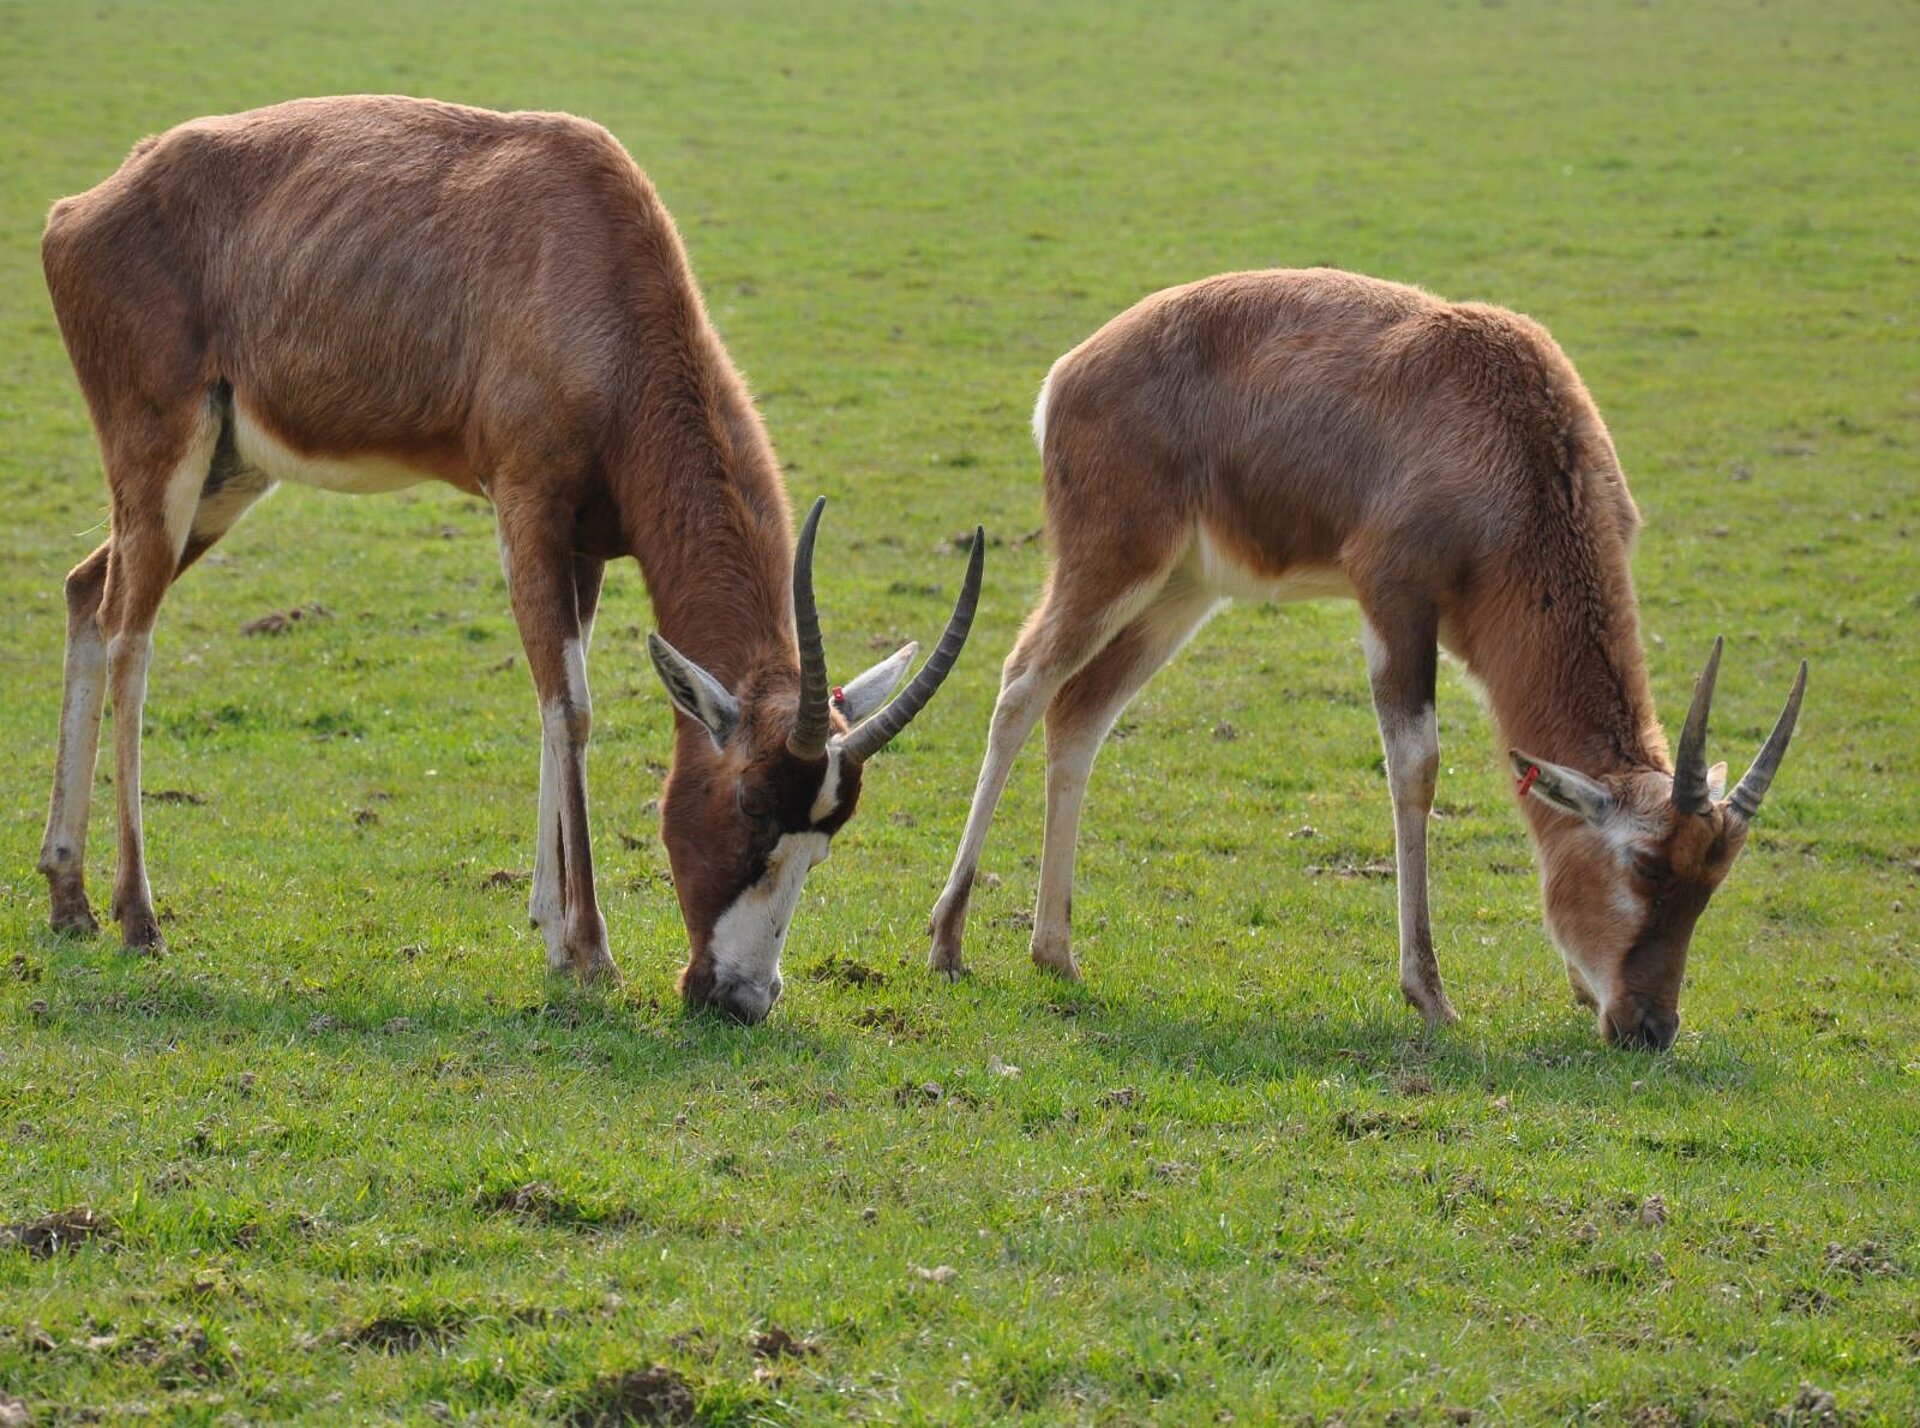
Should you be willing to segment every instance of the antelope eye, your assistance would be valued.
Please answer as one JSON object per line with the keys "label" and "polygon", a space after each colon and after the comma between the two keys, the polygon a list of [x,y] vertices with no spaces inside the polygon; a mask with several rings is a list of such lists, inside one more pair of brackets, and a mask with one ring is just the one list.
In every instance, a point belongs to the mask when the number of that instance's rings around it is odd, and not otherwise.
{"label": "antelope eye", "polygon": [[737,789],[737,803],[740,811],[746,818],[758,822],[768,821],[773,815],[772,804],[763,790],[753,789],[741,784]]}

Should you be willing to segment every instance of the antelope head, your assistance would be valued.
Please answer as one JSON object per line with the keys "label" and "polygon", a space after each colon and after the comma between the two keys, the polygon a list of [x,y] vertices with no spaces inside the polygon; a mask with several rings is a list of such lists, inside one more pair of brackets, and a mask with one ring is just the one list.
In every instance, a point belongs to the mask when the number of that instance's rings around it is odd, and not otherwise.
{"label": "antelope head", "polygon": [[1524,795],[1528,790],[1568,820],[1575,835],[1540,839],[1547,927],[1564,956],[1576,995],[1597,1012],[1600,1033],[1611,1044],[1666,1050],[1681,1025],[1678,1005],[1688,949],[1695,923],[1741,851],[1794,731],[1808,674],[1804,660],[1777,723],[1744,778],[1725,796],[1726,764],[1705,764],[1706,730],[1723,641],[1717,639],[1694,693],[1672,772],[1636,767],[1597,779],[1514,750],[1509,753]]}
{"label": "antelope head", "polygon": [[856,810],[865,762],[884,747],[923,709],[944,681],[966,640],[978,601],[985,541],[977,529],[963,586],[949,623],[932,655],[903,691],[888,699],[919,650],[912,642],[839,689],[830,688],[812,576],[814,542],[825,501],[821,497],[808,513],[795,553],[792,582],[799,669],[797,697],[791,667],[764,670],[745,688],[732,690],[654,633],[648,651],[673,703],[688,720],[662,802],[663,837],[690,942],[690,958],[679,983],[688,1006],[711,1007],[747,1025],[763,1021],[781,994],[780,955],[808,872],[828,857],[832,838]]}

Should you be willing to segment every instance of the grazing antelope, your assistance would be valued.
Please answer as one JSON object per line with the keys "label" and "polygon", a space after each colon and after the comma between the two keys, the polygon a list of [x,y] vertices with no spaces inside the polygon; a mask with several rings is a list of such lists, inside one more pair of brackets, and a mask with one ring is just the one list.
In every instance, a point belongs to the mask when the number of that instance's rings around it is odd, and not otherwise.
{"label": "grazing antelope", "polygon": [[951,874],[932,916],[932,968],[958,976],[967,903],[989,823],[1015,757],[1044,711],[1047,727],[1046,821],[1032,960],[1077,978],[1069,931],[1075,835],[1094,755],[1123,706],[1227,597],[1356,599],[1394,808],[1402,992],[1432,1025],[1456,1021],[1436,963],[1428,915],[1426,833],[1439,759],[1435,702],[1437,643],[1455,653],[1484,688],[1511,755],[1542,871],[1546,919],[1578,998],[1596,1009],[1607,1041],[1664,1048],[1674,1040],[1686,951],[1696,918],[1740,851],[1793,731],[1806,676],[1804,662],[1778,724],[1734,794],[1723,800],[1725,765],[1705,766],[1705,728],[1721,646],[1715,641],[1672,766],[1647,687],[1627,558],[1639,519],[1601,417],[1566,357],[1537,323],[1494,307],[1445,303],[1415,288],[1327,269],[1234,273],[1158,293],[1122,314],[1052,366],[1035,410],[1053,562],[1043,597],[1006,662],[983,767]]}
{"label": "grazing antelope", "polygon": [[566,114],[511,114],[391,97],[314,99],[190,122],[140,143],[112,178],[54,206],[43,239],[44,268],[60,327],[98,433],[111,495],[111,537],[67,577],[68,635],[57,764],[43,853],[56,930],[96,931],[82,870],[104,692],[114,697],[119,849],[112,913],[131,948],[161,945],[142,852],[140,724],[156,613],[169,585],[281,480],[360,494],[436,479],[491,500],[514,613],[541,705],[542,734],[536,861],[529,906],[552,968],[588,980],[614,972],[592,872],[585,775],[590,712],[585,660],[606,561],[637,558],[660,626],[648,649],[678,713],[675,759],[662,802],[662,830],[691,947],[682,995],[753,1023],[780,995],[779,956],[804,879],[858,803],[863,766],[929,701],[959,653],[977,603],[983,542],[977,541],[955,613],[934,656],[891,704],[885,701],[918,650],[910,644],[831,696],[811,580],[818,502],[794,551],[787,495],[759,415],[707,318],[672,220],[644,175],[604,129]]}

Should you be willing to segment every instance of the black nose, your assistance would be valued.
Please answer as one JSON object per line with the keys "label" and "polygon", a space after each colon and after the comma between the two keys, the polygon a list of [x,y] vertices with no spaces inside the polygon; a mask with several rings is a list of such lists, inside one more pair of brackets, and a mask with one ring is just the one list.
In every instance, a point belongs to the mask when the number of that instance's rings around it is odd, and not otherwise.
{"label": "black nose", "polygon": [[770,984],[764,988],[744,983],[722,985],[716,989],[709,1003],[711,1007],[729,1020],[741,1025],[751,1026],[759,1024],[765,1020],[780,997],[784,985],[777,974]]}
{"label": "black nose", "polygon": [[1603,1031],[1609,1043],[1622,1048],[1663,1052],[1669,1049],[1677,1037],[1680,1021],[1677,1011],[1630,1005],[1609,1008],[1603,1018]]}

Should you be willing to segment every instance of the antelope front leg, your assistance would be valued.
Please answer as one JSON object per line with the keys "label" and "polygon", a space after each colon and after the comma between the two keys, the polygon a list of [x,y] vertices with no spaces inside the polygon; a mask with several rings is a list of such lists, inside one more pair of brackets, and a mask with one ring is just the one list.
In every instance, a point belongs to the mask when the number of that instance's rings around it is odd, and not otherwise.
{"label": "antelope front leg", "polygon": [[[565,866],[561,772],[543,727],[535,863],[528,908],[529,922],[543,933],[549,972],[564,973],[572,971],[572,959],[565,944],[566,921]],[[589,649],[604,567],[603,561],[578,556],[574,560],[575,617],[579,625],[582,661]],[[503,548],[503,567],[512,568]]]}
{"label": "antelope front leg", "polygon": [[1446,995],[1434,950],[1428,905],[1427,828],[1436,786],[1439,750],[1435,704],[1437,653],[1434,621],[1430,615],[1388,620],[1369,610],[1363,624],[1363,640],[1383,744],[1394,811],[1401,990],[1432,1028],[1453,1023],[1459,1018]]}
{"label": "antelope front leg", "polygon": [[585,778],[586,751],[591,728],[591,707],[585,668],[586,631],[580,618],[567,525],[544,514],[501,509],[501,546],[515,615],[540,702],[542,728],[541,784],[534,884],[528,912],[545,935],[549,969],[569,971],[584,982],[617,975],[594,885]]}

